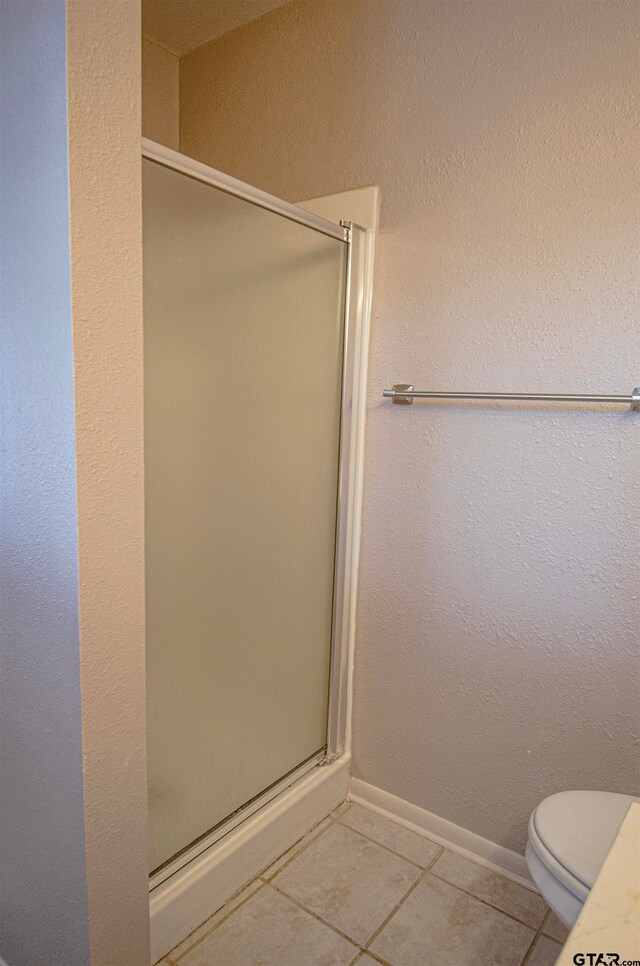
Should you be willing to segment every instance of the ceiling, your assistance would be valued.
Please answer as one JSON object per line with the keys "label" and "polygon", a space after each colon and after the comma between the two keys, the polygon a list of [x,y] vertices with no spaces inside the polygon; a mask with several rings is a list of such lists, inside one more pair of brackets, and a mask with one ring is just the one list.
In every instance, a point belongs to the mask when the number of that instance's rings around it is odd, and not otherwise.
{"label": "ceiling", "polygon": [[234,29],[255,19],[284,4],[290,0],[142,0],[142,29],[143,35],[176,55],[180,56]]}

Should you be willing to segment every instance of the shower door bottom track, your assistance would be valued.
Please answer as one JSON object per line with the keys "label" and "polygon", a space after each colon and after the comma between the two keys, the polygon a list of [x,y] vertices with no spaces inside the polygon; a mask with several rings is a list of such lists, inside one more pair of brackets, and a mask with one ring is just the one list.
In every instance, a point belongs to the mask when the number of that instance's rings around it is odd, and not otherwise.
{"label": "shower door bottom track", "polygon": [[208,831],[151,873],[149,883],[150,892],[156,888],[198,856],[211,847],[240,824],[313,769],[327,760],[327,749],[324,747],[303,762],[242,806],[217,825]]}

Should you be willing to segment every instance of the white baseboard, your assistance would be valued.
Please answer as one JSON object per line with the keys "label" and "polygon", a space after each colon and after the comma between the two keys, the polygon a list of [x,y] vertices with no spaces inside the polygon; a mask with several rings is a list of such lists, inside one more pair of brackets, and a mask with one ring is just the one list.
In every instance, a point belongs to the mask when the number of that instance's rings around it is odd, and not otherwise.
{"label": "white baseboard", "polygon": [[345,754],[329,765],[320,765],[304,776],[206,851],[150,893],[151,962],[156,963],[178,943],[219,908],[233,895],[296,842],[311,828],[345,799],[349,788],[350,758]]}
{"label": "white baseboard", "polygon": [[362,804],[408,828],[423,835],[453,851],[461,854],[488,869],[508,878],[534,892],[539,892],[529,874],[525,857],[390,793],[358,779],[351,779],[348,800]]}

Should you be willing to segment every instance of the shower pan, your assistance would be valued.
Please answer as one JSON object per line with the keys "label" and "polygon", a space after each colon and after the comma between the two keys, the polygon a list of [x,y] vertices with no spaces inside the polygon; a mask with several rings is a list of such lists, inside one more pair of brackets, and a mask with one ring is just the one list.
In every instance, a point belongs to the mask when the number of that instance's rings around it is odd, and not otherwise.
{"label": "shower pan", "polygon": [[[354,585],[357,562],[357,521],[360,486],[366,315],[367,232],[350,223],[335,224],[153,143],[143,141],[145,432],[145,555],[146,577],[149,855],[154,936],[154,894],[165,911],[177,894],[182,898],[159,929],[154,956],[204,918],[195,887],[252,818],[256,829],[303,790],[324,787],[336,765],[348,779],[347,714]],[[253,863],[301,832],[293,821],[245,851]],[[246,854],[235,876],[247,876]]]}

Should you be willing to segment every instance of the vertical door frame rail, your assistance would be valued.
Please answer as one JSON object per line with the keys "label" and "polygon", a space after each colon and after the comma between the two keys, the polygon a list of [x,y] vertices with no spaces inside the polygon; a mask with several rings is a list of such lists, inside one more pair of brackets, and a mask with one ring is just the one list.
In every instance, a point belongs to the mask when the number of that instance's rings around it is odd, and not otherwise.
{"label": "vertical door frame rail", "polygon": [[348,231],[348,245],[344,315],[344,340],[336,545],[327,746],[326,763],[330,763],[346,751],[350,752],[351,688],[359,548],[364,435],[364,417],[368,340],[364,322],[369,313],[365,301],[370,287],[366,283],[368,260],[367,231],[353,222],[342,221],[340,225]]}
{"label": "vertical door frame rail", "polygon": [[350,756],[351,734],[351,686],[359,548],[364,440],[364,422],[372,262],[372,233],[351,222],[334,223],[143,137],[142,157],[174,170],[305,226],[341,241],[347,245],[341,410],[330,676],[326,751],[304,762],[150,876],[150,887],[152,891],[318,765],[327,765],[343,755]]}

